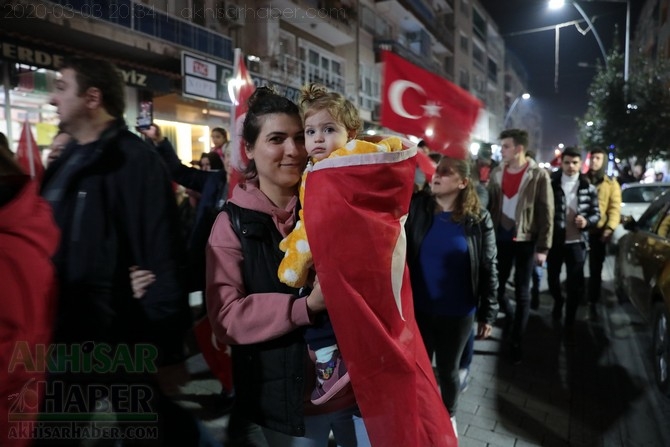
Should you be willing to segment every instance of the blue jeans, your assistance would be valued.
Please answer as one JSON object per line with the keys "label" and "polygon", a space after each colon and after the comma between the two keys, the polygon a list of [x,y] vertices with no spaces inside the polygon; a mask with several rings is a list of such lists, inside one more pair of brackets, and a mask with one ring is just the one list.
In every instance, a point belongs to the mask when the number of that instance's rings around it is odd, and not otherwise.
{"label": "blue jeans", "polygon": [[[502,310],[508,319],[513,315],[513,323],[511,327],[511,340],[513,344],[520,345],[528,320],[530,308],[530,284],[534,265],[535,249],[535,242],[498,241],[497,245],[498,253],[499,284],[498,293],[498,300]],[[514,282],[516,305],[514,312],[510,303],[506,296],[506,284],[511,272],[512,266],[514,266]]]}
{"label": "blue jeans", "polygon": [[555,315],[561,315],[564,300],[561,289],[560,276],[563,263],[566,263],[566,290],[567,294],[565,324],[566,327],[572,327],[574,324],[578,307],[583,297],[584,291],[584,267],[586,259],[586,245],[582,242],[577,243],[559,244],[553,246],[549,252],[547,260],[548,282],[550,292],[555,301],[554,308]]}
{"label": "blue jeans", "polygon": [[601,240],[602,235],[602,231],[598,230],[590,235],[589,240],[590,249],[588,254],[589,258],[589,268],[590,274],[588,292],[589,302],[593,304],[598,303],[600,299],[602,286],[602,271],[604,262],[606,258],[607,244]]}
{"label": "blue jeans", "polygon": [[327,414],[310,416],[305,416],[305,423],[306,431],[304,437],[295,437],[264,428],[263,430],[269,446],[274,447],[327,447],[329,443],[329,435],[332,429],[337,447],[372,447],[362,418],[357,407],[354,407]]}
{"label": "blue jeans", "polygon": [[475,332],[475,328],[473,327],[460,359],[459,369],[469,369],[473,359],[474,351]]}
{"label": "blue jeans", "polygon": [[532,274],[532,286],[531,291],[533,297],[539,297],[539,289],[543,274],[543,266],[538,265],[534,267]]}

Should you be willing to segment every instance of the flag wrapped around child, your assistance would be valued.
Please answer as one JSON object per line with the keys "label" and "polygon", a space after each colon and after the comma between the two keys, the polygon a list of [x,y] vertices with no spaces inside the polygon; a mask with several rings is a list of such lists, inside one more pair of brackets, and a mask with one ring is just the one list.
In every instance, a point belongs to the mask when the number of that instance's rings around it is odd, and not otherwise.
{"label": "flag wrapped around child", "polygon": [[316,270],[335,331],[339,348],[345,360],[355,395],[373,447],[450,447],[458,444],[447,412],[442,402],[431,365],[414,318],[412,293],[405,257],[406,245],[404,225],[413,188],[416,147],[398,152],[386,152],[327,159],[316,164],[307,179],[303,206],[305,226]]}

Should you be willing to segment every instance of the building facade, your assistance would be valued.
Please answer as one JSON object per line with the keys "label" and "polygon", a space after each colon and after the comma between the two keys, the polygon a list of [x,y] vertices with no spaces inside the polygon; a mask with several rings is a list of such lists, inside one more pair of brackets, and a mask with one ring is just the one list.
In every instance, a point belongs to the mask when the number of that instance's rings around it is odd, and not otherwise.
{"label": "building facade", "polygon": [[[57,119],[54,108],[48,105],[48,95],[60,61],[64,56],[81,54],[115,61],[126,82],[127,122],[134,123],[142,103],[153,101],[154,119],[175,143],[181,158],[188,160],[209,149],[209,130],[214,127],[229,127],[231,102],[227,92],[227,81],[232,74],[234,47],[243,49],[255,83],[271,83],[295,100],[301,85],[316,81],[342,93],[358,105],[367,130],[378,129],[382,87],[381,49],[391,50],[411,62],[456,83],[481,100],[485,105],[473,133],[473,141],[495,142],[510,106],[510,97],[523,90],[523,76],[509,75],[513,67],[506,63],[505,46],[495,24],[476,0],[205,0],[117,0],[109,3],[96,0],[22,0],[13,2],[13,14],[0,29],[1,60],[4,85],[0,94],[5,104],[0,117],[0,129],[17,142],[21,123],[26,120],[33,124],[40,145],[46,145],[56,131]],[[196,65],[206,72],[194,73]],[[520,82],[507,83],[512,77]]]}

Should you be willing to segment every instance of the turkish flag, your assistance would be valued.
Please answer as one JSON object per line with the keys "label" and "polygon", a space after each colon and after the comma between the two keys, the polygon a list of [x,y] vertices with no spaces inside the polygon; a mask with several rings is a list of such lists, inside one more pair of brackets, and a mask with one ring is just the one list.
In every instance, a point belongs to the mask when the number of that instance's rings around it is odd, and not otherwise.
{"label": "turkish flag", "polygon": [[42,163],[40,151],[30,128],[30,123],[26,120],[24,122],[17,150],[16,157],[18,163],[23,169],[25,173],[30,175],[32,179],[35,179],[40,182],[44,173],[44,167]]}
{"label": "turkish flag", "polygon": [[456,85],[441,77],[425,70],[388,51],[383,51],[382,55],[384,63],[383,88],[383,95],[381,113],[381,124],[386,127],[395,131],[415,136],[424,140],[432,151],[442,153],[456,158],[465,159],[468,155],[465,149],[482,104],[478,99]]}
{"label": "turkish flag", "polygon": [[424,174],[428,183],[430,183],[432,177],[435,173],[436,169],[436,165],[431,158],[422,151],[418,151],[416,158],[417,166]]}
{"label": "turkish flag", "polygon": [[229,197],[231,196],[235,186],[244,181],[242,173],[245,169],[249,161],[246,155],[244,144],[242,138],[242,127],[245,116],[248,109],[248,101],[256,87],[246,67],[244,55],[240,49],[236,47],[234,55],[234,65],[233,76],[229,82],[229,95],[233,105],[231,116],[231,152],[232,158],[231,162],[233,168],[230,180],[229,190]]}
{"label": "turkish flag", "polygon": [[[306,180],[303,208],[303,219],[319,280],[328,311],[372,445],[388,447],[449,447],[458,445],[451,422],[440,396],[433,372],[414,317],[412,292],[406,262],[406,242],[404,226],[413,189],[416,147],[396,152],[367,154],[325,159],[316,164]],[[325,201],[323,191],[335,191]]]}
{"label": "turkish flag", "polygon": [[592,153],[588,152],[584,160],[581,171],[583,174],[587,174],[588,173],[590,169],[591,159],[591,154]]}

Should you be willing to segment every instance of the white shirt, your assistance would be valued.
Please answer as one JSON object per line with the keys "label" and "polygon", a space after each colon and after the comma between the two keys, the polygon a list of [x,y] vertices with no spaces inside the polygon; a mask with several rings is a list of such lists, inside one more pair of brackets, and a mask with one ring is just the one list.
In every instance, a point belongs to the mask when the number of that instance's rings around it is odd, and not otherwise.
{"label": "white shirt", "polygon": [[565,197],[566,209],[566,230],[565,243],[570,243],[581,242],[581,231],[575,226],[575,219],[578,214],[578,201],[577,194],[579,182],[579,172],[570,177],[563,172],[561,179],[561,186]]}

